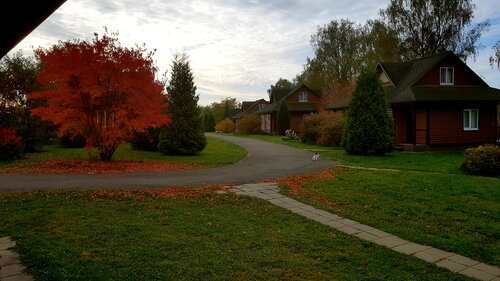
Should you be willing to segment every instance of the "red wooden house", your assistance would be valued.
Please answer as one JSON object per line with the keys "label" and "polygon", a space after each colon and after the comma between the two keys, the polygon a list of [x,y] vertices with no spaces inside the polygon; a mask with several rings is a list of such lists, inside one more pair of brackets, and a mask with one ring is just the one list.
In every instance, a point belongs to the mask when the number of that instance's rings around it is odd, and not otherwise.
{"label": "red wooden house", "polygon": [[387,90],[387,96],[395,122],[395,144],[407,150],[424,150],[441,147],[464,146],[495,142],[498,138],[497,133],[497,106],[500,99],[500,90],[489,86],[457,56],[452,52],[446,52],[403,63],[379,63],[376,69],[377,74]]}
{"label": "red wooden house", "polygon": [[290,116],[290,122],[289,129],[291,129],[297,133],[300,133],[303,121],[305,115],[312,113],[318,112],[318,108],[322,100],[319,91],[316,91],[304,85],[300,85],[293,89],[285,95],[281,96],[276,96],[271,93],[270,96],[270,100],[269,104],[260,106],[261,124],[261,130],[266,133],[275,135],[278,134],[276,119],[276,114],[281,102],[286,102]]}

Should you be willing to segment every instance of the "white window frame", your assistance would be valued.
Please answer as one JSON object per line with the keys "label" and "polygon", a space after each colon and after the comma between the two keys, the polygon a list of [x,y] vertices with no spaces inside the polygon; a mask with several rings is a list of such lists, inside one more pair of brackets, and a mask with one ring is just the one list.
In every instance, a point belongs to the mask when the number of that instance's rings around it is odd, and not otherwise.
{"label": "white window frame", "polygon": [[[464,109],[463,112],[463,130],[466,131],[475,131],[479,130],[479,109]],[[474,125],[471,117],[473,114],[474,111],[476,116],[475,121]],[[468,120],[466,120],[466,112],[468,115]]]}
{"label": "white window frame", "polygon": [[[299,102],[308,102],[308,92],[299,92]],[[305,96],[305,100],[304,98]]]}
{"label": "white window frame", "polygon": [[[440,70],[440,85],[454,85],[454,68],[452,67],[441,67]],[[447,77],[448,71],[451,70],[451,77]],[[449,82],[447,78],[451,78],[451,82]],[[443,70],[445,74],[445,76],[444,78],[443,76]],[[444,79],[443,81],[443,77]]]}

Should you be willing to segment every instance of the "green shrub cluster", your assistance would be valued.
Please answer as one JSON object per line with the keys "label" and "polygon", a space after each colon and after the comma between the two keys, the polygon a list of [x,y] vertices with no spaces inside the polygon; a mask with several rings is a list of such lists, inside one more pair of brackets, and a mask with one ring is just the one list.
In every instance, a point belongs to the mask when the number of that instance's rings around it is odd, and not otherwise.
{"label": "green shrub cluster", "polygon": [[238,122],[238,132],[244,134],[257,134],[261,132],[261,120],[259,115],[257,114],[245,114]]}
{"label": "green shrub cluster", "polygon": [[69,148],[81,148],[85,147],[86,143],[86,139],[84,135],[80,133],[75,130],[68,130],[59,138],[60,142],[60,145]]}
{"label": "green shrub cluster", "polygon": [[466,149],[464,154],[465,158],[462,164],[462,169],[466,172],[470,174],[485,175],[489,176],[494,175],[500,175],[500,147],[492,144],[488,144],[473,148]]}
{"label": "green shrub cluster", "polygon": [[223,120],[216,124],[215,128],[217,132],[227,133],[231,133],[235,131],[235,125],[233,121],[229,118],[227,118]]}
{"label": "green shrub cluster", "polygon": [[310,114],[304,118],[303,126],[302,141],[305,143],[324,145],[336,146],[340,145],[342,138],[342,134],[343,120],[342,113],[337,112],[321,111],[323,112]]}
{"label": "green shrub cluster", "polygon": [[133,132],[129,141],[133,150],[148,151],[158,151],[159,136],[161,127],[149,127],[143,131],[135,131]]}

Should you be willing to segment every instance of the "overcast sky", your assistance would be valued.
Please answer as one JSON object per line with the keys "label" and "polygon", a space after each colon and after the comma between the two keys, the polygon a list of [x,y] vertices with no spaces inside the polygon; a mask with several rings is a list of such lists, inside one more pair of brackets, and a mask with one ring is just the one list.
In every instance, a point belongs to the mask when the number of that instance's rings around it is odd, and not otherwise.
{"label": "overcast sky", "polygon": [[[200,105],[206,105],[228,96],[234,97],[239,101],[268,98],[266,90],[280,78],[291,79],[301,71],[307,57],[313,56],[310,40],[318,25],[322,26],[334,19],[347,18],[360,24],[379,17],[378,11],[387,7],[388,0],[230,0],[150,0],[146,1],[126,0],[68,0],[62,6],[12,50],[10,54],[21,49],[25,55],[32,55],[33,48],[42,47],[47,48],[60,41],[79,39],[90,40],[95,32],[103,35],[105,26],[111,31],[118,31],[121,44],[128,46],[145,43],[148,49],[158,49],[154,57],[161,74],[169,70],[175,52],[184,52],[188,54],[200,98]],[[476,0],[475,22],[490,19],[491,29],[480,38],[484,47],[474,63],[471,59],[466,63],[492,87],[500,88],[500,70],[490,68],[488,60],[492,46],[500,37],[500,0]]]}

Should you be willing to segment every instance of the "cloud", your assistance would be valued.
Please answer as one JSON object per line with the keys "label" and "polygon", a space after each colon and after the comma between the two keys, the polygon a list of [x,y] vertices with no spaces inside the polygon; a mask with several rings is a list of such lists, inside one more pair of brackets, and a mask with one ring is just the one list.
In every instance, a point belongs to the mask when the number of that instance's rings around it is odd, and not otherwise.
{"label": "cloud", "polygon": [[[111,31],[118,31],[120,42],[127,46],[145,43],[148,49],[157,49],[155,59],[161,74],[169,71],[174,54],[178,52],[188,53],[198,89],[201,104],[208,104],[225,96],[237,97],[237,100],[267,98],[266,89],[281,77],[291,79],[301,71],[307,57],[313,57],[310,39],[317,29],[334,19],[346,18],[359,23],[378,17],[379,10],[387,7],[389,1],[315,0],[186,0],[170,1],[156,0],[146,1],[124,0],[73,0],[67,2],[18,45],[14,50],[21,49],[27,54],[32,47],[49,47],[61,40],[92,39],[94,31],[102,35],[105,26]],[[476,21],[490,19],[493,27],[483,37],[486,43],[491,45],[494,40],[499,38],[500,19],[497,14],[500,9],[500,2],[493,0],[476,1]],[[495,85],[500,84],[497,71],[493,73],[487,62],[487,51],[472,65],[479,70],[489,83]]]}

